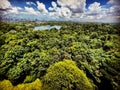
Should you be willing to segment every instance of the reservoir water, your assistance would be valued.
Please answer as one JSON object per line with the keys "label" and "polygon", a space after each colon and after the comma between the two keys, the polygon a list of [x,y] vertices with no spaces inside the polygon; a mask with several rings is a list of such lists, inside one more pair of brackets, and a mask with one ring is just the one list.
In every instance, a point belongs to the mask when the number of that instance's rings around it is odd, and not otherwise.
{"label": "reservoir water", "polygon": [[58,30],[62,27],[57,25],[52,26],[48,25],[43,25],[45,26],[37,26],[33,29],[36,30],[49,30],[54,28]]}

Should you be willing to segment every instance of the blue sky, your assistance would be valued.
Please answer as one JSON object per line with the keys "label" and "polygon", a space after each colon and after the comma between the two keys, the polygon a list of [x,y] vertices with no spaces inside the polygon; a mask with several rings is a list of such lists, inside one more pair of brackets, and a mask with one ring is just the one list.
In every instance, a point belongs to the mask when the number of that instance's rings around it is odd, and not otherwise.
{"label": "blue sky", "polygon": [[4,20],[4,18],[21,19],[36,20],[36,19],[40,20],[49,21],[70,21],[87,22],[108,22],[112,23],[115,22],[119,22],[120,16],[119,14],[120,10],[119,0],[0,0],[0,15]]}

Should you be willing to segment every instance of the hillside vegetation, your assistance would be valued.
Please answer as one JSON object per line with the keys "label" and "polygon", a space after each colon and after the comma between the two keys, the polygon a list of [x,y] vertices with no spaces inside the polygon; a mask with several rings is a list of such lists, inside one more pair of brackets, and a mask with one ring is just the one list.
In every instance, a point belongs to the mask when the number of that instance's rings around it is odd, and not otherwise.
{"label": "hillside vegetation", "polygon": [[57,90],[120,90],[120,25],[103,24],[91,23],[77,23],[55,22],[44,23],[41,25],[60,25],[63,27],[59,30],[55,29],[47,30],[33,30],[34,26],[39,26],[39,23],[31,22],[9,23],[1,22],[0,25],[0,90]]}

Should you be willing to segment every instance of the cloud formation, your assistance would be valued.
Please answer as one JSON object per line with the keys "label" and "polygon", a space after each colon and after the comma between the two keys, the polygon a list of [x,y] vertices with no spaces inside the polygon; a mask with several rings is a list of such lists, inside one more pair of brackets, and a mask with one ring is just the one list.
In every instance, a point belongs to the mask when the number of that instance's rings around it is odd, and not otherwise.
{"label": "cloud formation", "polygon": [[37,5],[35,3],[31,2],[26,2],[27,5]]}
{"label": "cloud formation", "polygon": [[85,9],[86,4],[86,0],[57,0],[57,2],[61,7],[65,7],[70,9],[73,13],[83,13]]}
{"label": "cloud formation", "polygon": [[57,3],[53,2],[51,2],[52,6],[53,7],[49,7],[49,10],[52,12],[49,12],[49,15],[52,16],[56,16],[56,15],[61,18],[70,18],[72,14],[72,13],[69,8],[65,7],[57,7]]}
{"label": "cloud formation", "polygon": [[25,12],[26,10],[27,14],[31,14],[38,15],[39,12],[34,10],[32,7],[25,7]]}
{"label": "cloud formation", "polygon": [[120,5],[120,1],[118,0],[110,0],[106,3],[108,4],[115,5]]}
{"label": "cloud formation", "polygon": [[119,22],[120,20],[120,1],[118,0],[110,0],[106,3],[109,5],[111,5],[111,7],[109,9],[109,13],[115,20]]}
{"label": "cloud formation", "polygon": [[96,2],[95,2],[91,4],[90,5],[88,8],[89,12],[96,14],[101,12],[102,8],[101,9],[100,3]]}
{"label": "cloud formation", "polygon": [[0,0],[0,9],[7,9],[12,7],[9,1],[7,0]]}
{"label": "cloud formation", "polygon": [[19,14],[19,10],[23,10],[22,9],[21,7],[11,7],[13,8],[9,10],[8,13],[10,13]]}
{"label": "cloud formation", "polygon": [[69,20],[74,21],[72,20],[81,21],[104,22],[114,22],[119,19],[120,19],[120,13],[119,15],[120,9],[119,0],[109,0],[105,5],[101,5],[101,3],[99,2],[95,2],[91,3],[87,8],[86,5],[86,0],[57,0],[57,2],[53,1],[51,2],[51,6],[47,8],[45,4],[39,1],[33,2],[26,2],[24,8],[23,8],[16,6],[12,6],[10,2],[7,0],[1,0],[0,7],[0,13],[8,14],[12,14],[18,16],[15,14],[25,15],[29,15],[42,18],[42,20],[57,20],[62,21]]}
{"label": "cloud formation", "polygon": [[43,3],[42,3],[38,1],[35,3],[37,3],[37,7],[40,12],[44,13],[48,13],[48,11]]}
{"label": "cloud formation", "polygon": [[56,2],[52,1],[52,3],[51,3],[53,7],[54,8],[58,7],[57,6]]}
{"label": "cloud formation", "polygon": [[1,14],[5,15],[3,14],[10,14],[8,13],[12,14],[10,13],[17,14],[18,14],[20,9],[21,10],[23,9],[20,7],[13,7],[9,1],[7,0],[1,0],[0,3],[1,1],[0,6],[0,13],[1,11],[0,15]]}
{"label": "cloud formation", "polygon": [[[51,13],[50,11],[50,15],[54,15],[52,16],[58,15],[58,17],[63,18],[61,17],[69,19],[72,17],[75,17],[76,15],[80,17],[82,16],[82,13],[84,13],[86,4],[86,0],[57,0],[57,3],[53,2],[51,3],[52,5],[52,7],[49,7],[49,10],[53,12]],[[59,5],[61,7],[56,7]]]}

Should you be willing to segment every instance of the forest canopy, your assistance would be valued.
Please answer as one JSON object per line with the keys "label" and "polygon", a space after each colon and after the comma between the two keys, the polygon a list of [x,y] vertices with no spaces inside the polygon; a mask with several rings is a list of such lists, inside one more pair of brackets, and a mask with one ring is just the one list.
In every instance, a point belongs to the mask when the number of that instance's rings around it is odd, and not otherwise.
{"label": "forest canopy", "polygon": [[[25,22],[9,23],[1,22],[0,25],[0,87],[7,83],[12,87],[16,86],[17,87],[23,85],[31,84],[37,81],[37,84],[39,88],[38,90],[44,89],[46,85],[51,90],[56,90],[53,87],[59,88],[58,90],[81,90],[81,82],[85,80],[84,86],[88,89],[82,89],[83,90],[94,90],[120,90],[120,25],[118,24],[114,25],[114,24],[87,23],[57,22],[35,23],[37,22]],[[60,25],[62,26],[60,30],[55,29],[47,30],[33,30],[34,26],[39,26],[42,25]],[[63,89],[60,88],[59,89],[60,85],[63,85]],[[47,83],[51,82],[51,86]],[[0,90],[6,90],[8,89],[3,89],[4,87]],[[51,80],[56,80],[52,83]],[[65,61],[69,59],[71,61]],[[58,66],[56,69],[56,64]]]}

